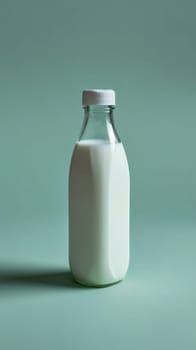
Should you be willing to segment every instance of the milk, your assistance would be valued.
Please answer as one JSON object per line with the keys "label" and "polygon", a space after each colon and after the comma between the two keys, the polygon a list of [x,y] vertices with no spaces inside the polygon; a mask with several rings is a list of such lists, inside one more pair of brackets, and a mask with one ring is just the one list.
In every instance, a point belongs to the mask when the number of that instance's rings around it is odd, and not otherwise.
{"label": "milk", "polygon": [[114,283],[123,279],[127,271],[129,262],[129,174],[129,170],[126,155],[122,143],[110,143],[106,141],[98,140],[86,140],[77,142],[73,153],[70,170],[69,183],[69,257],[72,272],[76,280],[81,283],[94,286],[99,286]]}

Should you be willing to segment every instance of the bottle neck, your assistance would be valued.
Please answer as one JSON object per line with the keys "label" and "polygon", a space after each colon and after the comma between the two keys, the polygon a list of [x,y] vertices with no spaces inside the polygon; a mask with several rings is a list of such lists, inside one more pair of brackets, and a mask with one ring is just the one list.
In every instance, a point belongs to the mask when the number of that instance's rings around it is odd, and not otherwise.
{"label": "bottle neck", "polygon": [[87,140],[97,140],[105,142],[114,143],[120,142],[120,139],[114,125],[114,106],[98,105],[89,105],[84,107],[84,120],[82,130],[78,141]]}

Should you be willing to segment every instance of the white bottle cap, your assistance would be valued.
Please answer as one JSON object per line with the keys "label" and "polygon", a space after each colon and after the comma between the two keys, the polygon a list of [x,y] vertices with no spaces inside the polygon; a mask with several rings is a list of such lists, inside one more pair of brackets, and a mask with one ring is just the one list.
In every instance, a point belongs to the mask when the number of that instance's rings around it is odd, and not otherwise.
{"label": "white bottle cap", "polygon": [[82,96],[82,104],[85,105],[115,105],[115,91],[110,89],[91,89],[87,90],[84,90]]}

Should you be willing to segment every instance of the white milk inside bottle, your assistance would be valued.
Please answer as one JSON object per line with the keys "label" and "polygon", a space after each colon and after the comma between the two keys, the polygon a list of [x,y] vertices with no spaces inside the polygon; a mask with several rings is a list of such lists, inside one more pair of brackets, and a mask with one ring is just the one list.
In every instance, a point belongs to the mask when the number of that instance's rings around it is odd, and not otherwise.
{"label": "white milk inside bottle", "polygon": [[113,90],[85,90],[83,93],[83,102],[85,113],[84,122],[81,135],[74,149],[71,162],[69,178],[69,258],[71,270],[75,280],[83,284],[91,286],[103,286],[112,284],[121,280],[125,277],[129,263],[129,218],[130,184],[128,163],[124,148],[114,127],[113,114],[115,102],[115,94]]}

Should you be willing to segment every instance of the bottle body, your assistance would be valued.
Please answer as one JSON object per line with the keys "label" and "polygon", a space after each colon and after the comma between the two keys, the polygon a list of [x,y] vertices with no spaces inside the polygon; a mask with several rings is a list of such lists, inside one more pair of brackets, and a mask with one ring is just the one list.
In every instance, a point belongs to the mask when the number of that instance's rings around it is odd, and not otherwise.
{"label": "bottle body", "polygon": [[69,259],[71,271],[76,281],[89,286],[105,286],[122,280],[125,276],[128,269],[129,261],[129,235],[130,185],[129,170],[126,153],[114,126],[113,115],[114,106],[110,105],[98,105],[106,102],[106,100],[113,103],[113,90],[90,90],[90,95],[84,96],[83,103],[90,102],[96,105],[86,105],[84,121],[81,134],[79,140],[76,144],[73,153],[71,161],[69,177]]}
{"label": "bottle body", "polygon": [[115,143],[110,143],[97,140],[86,140],[77,143],[74,150],[70,169],[69,186],[69,254],[71,271],[76,280],[81,283],[94,286],[100,286],[114,283],[123,279],[127,272],[129,261],[129,172],[127,160],[124,148],[121,142]]}

